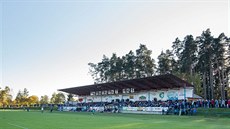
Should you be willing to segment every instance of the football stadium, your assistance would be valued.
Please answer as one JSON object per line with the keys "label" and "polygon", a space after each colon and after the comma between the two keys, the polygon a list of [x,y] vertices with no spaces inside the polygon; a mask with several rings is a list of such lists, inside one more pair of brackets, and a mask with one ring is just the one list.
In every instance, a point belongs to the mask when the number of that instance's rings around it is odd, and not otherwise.
{"label": "football stadium", "polygon": [[230,129],[230,14],[230,0],[118,0],[1,0],[2,19],[0,69],[0,129]]}
{"label": "football stadium", "polygon": [[[60,108],[65,111],[86,111],[107,112],[132,113],[158,114],[166,113],[170,113],[174,112],[178,114],[180,110],[179,109],[183,107],[182,114],[187,114],[189,109],[190,113],[194,113],[191,111],[193,108],[191,103],[185,101],[190,99],[195,99],[193,92],[193,86],[187,82],[171,74],[165,74],[167,75],[162,75],[144,78],[113,82],[109,83],[96,84],[92,85],[82,86],[64,89],[60,89],[60,91],[77,95],[79,99],[79,103],[72,104],[68,104]],[[171,107],[176,104],[178,106]],[[173,108],[173,110],[170,109]]]}
{"label": "football stadium", "polygon": [[79,99],[78,103],[70,102],[59,105],[48,105],[36,108],[31,108],[30,110],[14,109],[8,109],[0,110],[0,128],[3,129],[195,129],[230,129],[230,109],[228,103],[226,105],[218,102],[218,107],[215,102],[213,106],[212,101],[204,100],[200,97],[194,94],[193,93],[193,85],[171,74],[165,74],[167,75],[162,75],[138,79],[128,80],[109,83],[105,83],[61,89],[60,91],[73,94],[78,95]]}

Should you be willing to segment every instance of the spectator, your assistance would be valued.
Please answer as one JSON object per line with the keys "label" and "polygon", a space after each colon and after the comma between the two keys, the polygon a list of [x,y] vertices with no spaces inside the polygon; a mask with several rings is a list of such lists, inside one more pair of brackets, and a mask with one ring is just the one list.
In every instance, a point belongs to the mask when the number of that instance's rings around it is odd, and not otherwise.
{"label": "spectator", "polygon": [[215,107],[218,108],[219,107],[219,103],[218,100],[215,100]]}
{"label": "spectator", "polygon": [[29,107],[26,108],[27,112],[31,111],[30,110]]}
{"label": "spectator", "polygon": [[228,101],[228,108],[230,108],[230,98]]}
{"label": "spectator", "polygon": [[222,100],[221,107],[224,108],[225,106],[225,100]]}
{"label": "spectator", "polygon": [[213,109],[215,102],[212,98],[211,102],[211,106]]}
{"label": "spectator", "polygon": [[43,114],[44,110],[43,105],[41,108],[41,111]]}
{"label": "spectator", "polygon": [[51,105],[50,107],[50,111],[52,114],[53,110],[53,105]]}

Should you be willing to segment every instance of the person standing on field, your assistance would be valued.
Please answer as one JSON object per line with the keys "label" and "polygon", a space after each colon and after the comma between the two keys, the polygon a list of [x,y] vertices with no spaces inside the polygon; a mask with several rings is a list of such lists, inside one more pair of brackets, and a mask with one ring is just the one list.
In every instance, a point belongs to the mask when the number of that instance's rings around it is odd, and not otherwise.
{"label": "person standing on field", "polygon": [[41,110],[42,114],[44,111],[44,107],[42,105]]}
{"label": "person standing on field", "polygon": [[52,114],[53,110],[53,105],[51,105],[50,107],[50,111]]}
{"label": "person standing on field", "polygon": [[228,106],[226,107],[230,108],[230,98],[228,101]]}

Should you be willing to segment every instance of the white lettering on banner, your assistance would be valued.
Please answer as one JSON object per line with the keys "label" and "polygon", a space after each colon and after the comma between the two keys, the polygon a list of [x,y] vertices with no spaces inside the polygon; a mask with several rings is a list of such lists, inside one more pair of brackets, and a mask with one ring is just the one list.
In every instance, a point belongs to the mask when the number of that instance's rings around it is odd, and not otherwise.
{"label": "white lettering on banner", "polygon": [[128,111],[137,111],[138,109],[138,107],[123,107],[123,110]]}
{"label": "white lettering on banner", "polygon": [[76,107],[63,107],[63,111],[67,111],[76,110]]}
{"label": "white lettering on banner", "polygon": [[137,111],[143,111],[143,107],[139,107],[138,106]]}
{"label": "white lettering on banner", "polygon": [[133,111],[137,111],[138,109],[138,107],[133,107]]}
{"label": "white lettering on banner", "polygon": [[165,111],[168,110],[168,107],[123,107],[123,111],[136,111],[151,112],[162,112],[163,108]]}
{"label": "white lettering on banner", "polygon": [[93,109],[97,111],[104,111],[104,107],[90,107],[90,109]]}
{"label": "white lettering on banner", "polygon": [[152,107],[152,111],[162,111],[163,108],[161,107]]}
{"label": "white lettering on banner", "polygon": [[144,111],[150,112],[153,110],[151,109],[153,108],[149,107],[144,108],[147,109]]}

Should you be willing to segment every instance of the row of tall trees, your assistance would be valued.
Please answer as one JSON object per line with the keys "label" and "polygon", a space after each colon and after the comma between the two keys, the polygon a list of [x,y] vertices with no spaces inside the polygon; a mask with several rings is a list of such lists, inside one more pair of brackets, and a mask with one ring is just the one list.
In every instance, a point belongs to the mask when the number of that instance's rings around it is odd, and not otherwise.
{"label": "row of tall trees", "polygon": [[119,57],[114,53],[110,58],[104,55],[102,61],[97,63],[89,63],[90,69],[90,73],[94,79],[96,83],[109,82],[128,79],[139,78],[151,76],[157,74],[163,74],[172,73],[188,81],[195,85],[194,89],[196,94],[200,95],[206,99],[225,99],[227,95],[226,94],[230,92],[229,84],[230,62],[230,40],[223,32],[217,37],[212,36],[210,29],[205,30],[200,36],[186,35],[182,41],[178,37],[172,44],[172,48],[165,51],[166,52],[162,51],[158,57],[158,61],[156,66],[154,59],[151,57],[152,51],[148,49],[145,45],[141,44],[135,53],[131,51],[127,54],[123,56]]}
{"label": "row of tall trees", "polygon": [[[11,90],[9,86],[7,86],[3,89],[0,88],[0,107],[8,107],[10,105],[20,105],[27,106],[31,105],[46,104],[63,104],[65,102],[66,98],[64,94],[60,92],[61,93],[53,93],[51,98],[50,99],[47,95],[41,96],[40,101],[38,96],[34,95],[29,96],[29,91],[25,88],[21,91],[20,89],[19,92],[17,94],[15,99],[13,100],[12,94]],[[73,96],[69,96],[67,97],[71,100],[73,100]]]}
{"label": "row of tall trees", "polygon": [[229,38],[222,33],[217,37],[212,36],[210,29],[205,30],[207,31],[203,31],[203,33],[195,38],[191,35],[187,35],[182,41],[178,38],[174,41],[172,46],[172,50],[166,50],[166,52],[162,52],[158,58],[159,62],[158,69],[161,75],[168,72],[173,73],[187,80],[195,85],[195,93],[202,96],[206,99],[217,99],[215,98],[225,99],[227,94],[227,90],[229,90],[229,86],[228,81],[229,83],[230,59],[230,42]]}
{"label": "row of tall trees", "polygon": [[155,69],[156,65],[155,64],[155,60],[151,57],[152,51],[147,48],[146,45],[140,44],[139,48],[135,51],[135,54],[132,50],[127,54],[125,55],[120,57],[115,54],[114,52],[110,58],[104,55],[103,56],[102,61],[97,63],[87,63],[90,67],[90,71],[89,72],[92,76],[95,81],[95,83],[110,82],[128,79],[139,78],[151,76],[155,74]]}
{"label": "row of tall trees", "polygon": [[3,90],[0,86],[0,107],[4,107],[8,105],[8,104],[12,102],[12,96],[10,92],[10,89],[7,85]]}

